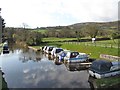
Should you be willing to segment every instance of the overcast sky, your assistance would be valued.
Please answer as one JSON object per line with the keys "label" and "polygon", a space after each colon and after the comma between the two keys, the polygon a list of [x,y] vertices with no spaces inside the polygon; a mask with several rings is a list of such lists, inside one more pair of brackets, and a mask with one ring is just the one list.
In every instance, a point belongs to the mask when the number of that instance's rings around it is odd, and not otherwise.
{"label": "overcast sky", "polygon": [[76,23],[87,22],[100,22],[113,21],[118,20],[118,1],[120,1],[120,0],[0,0],[0,8],[2,8],[1,16],[5,19],[6,25],[6,26],[13,27],[18,27],[22,26],[22,23],[24,23],[28,24],[31,28],[40,27],[49,26],[68,25]]}

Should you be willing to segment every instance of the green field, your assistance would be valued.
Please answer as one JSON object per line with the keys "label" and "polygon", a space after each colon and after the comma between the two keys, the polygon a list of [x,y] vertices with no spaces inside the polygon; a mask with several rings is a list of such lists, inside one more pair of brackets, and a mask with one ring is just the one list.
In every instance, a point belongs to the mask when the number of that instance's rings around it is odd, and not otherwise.
{"label": "green field", "polygon": [[92,46],[86,46],[83,44],[78,44],[80,45],[76,44],[62,44],[61,48],[62,46],[62,48],[74,51],[82,52],[85,53],[90,54],[90,57],[93,58],[99,58],[100,54],[105,54],[118,56],[118,49],[116,48],[110,48],[100,47],[96,46],[98,47]]}
{"label": "green field", "polygon": [[[83,44],[83,43],[88,45],[89,46],[96,46],[94,45],[101,47],[115,48],[118,48],[118,39],[116,39],[115,42],[113,40],[109,40],[97,41],[94,43],[90,42],[92,41],[86,42],[76,42],[79,44]],[[42,39],[44,43],[45,42],[55,42],[53,44],[56,42],[69,41],[73,40],[77,40],[77,38],[57,38],[53,37],[51,38],[44,38]],[[74,43],[75,42],[71,43],[74,44]]]}
{"label": "green field", "polygon": [[49,42],[47,41],[51,42],[54,42],[63,41],[76,40],[78,39],[76,38],[58,38],[53,37],[49,38],[45,38],[41,39],[44,41],[42,42]]}
{"label": "green field", "polygon": [[48,31],[46,30],[44,30],[40,29],[42,30],[32,30],[35,32],[41,32],[39,33],[44,34]]}

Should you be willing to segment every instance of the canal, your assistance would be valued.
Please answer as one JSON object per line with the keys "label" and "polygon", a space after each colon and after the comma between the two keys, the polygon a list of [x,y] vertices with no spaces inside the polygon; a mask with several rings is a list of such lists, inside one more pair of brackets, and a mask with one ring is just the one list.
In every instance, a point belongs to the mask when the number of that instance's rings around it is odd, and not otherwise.
{"label": "canal", "polygon": [[4,72],[3,78],[4,76],[4,78],[8,88],[90,88],[90,84],[88,82],[89,74],[88,76],[88,71],[83,69],[79,70],[71,70],[63,64],[59,64],[55,63],[55,60],[51,60],[53,59],[47,55],[42,53],[43,52],[34,52],[33,50],[20,48],[16,47],[16,48],[11,47],[10,49],[10,53],[8,54],[1,54],[0,57],[0,65],[2,72]]}

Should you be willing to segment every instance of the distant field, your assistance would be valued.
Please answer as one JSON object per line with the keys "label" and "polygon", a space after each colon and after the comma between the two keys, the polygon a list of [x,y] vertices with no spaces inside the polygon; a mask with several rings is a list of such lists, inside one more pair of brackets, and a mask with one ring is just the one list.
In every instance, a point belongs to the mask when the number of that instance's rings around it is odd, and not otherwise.
{"label": "distant field", "polygon": [[42,40],[45,42],[49,41],[50,42],[63,41],[67,40],[65,41],[72,40],[77,40],[77,38],[58,38],[53,37],[49,38],[43,38]]}
{"label": "distant field", "polygon": [[[115,39],[115,43],[113,40],[108,40],[98,41],[94,41],[96,42],[96,46],[104,47],[108,46],[106,47],[111,47],[115,48],[113,47],[118,48],[118,39]],[[42,39],[44,43],[45,42],[57,42],[62,41],[60,42],[65,41],[77,40],[77,38],[58,38],[52,37],[50,38],[44,38]],[[85,45],[85,43],[89,45],[90,46],[94,46],[95,44],[90,41],[88,42],[78,42],[78,45],[80,43],[84,43]],[[86,38],[81,38],[84,39]]]}
{"label": "distant field", "polygon": [[[115,39],[114,41],[112,40],[108,40],[100,41],[96,41],[96,43],[102,43],[107,44],[105,43],[109,44],[118,44],[118,39]],[[113,42],[115,41],[115,43]]]}
{"label": "distant field", "polygon": [[47,30],[32,30],[35,32],[41,32],[43,34],[47,32]]}
{"label": "distant field", "polygon": [[[96,46],[100,46],[100,47],[108,47],[108,48],[111,48],[112,47],[112,48],[118,48],[118,44],[119,42],[118,42],[118,39],[115,40],[113,41],[113,40],[103,40],[103,41],[97,41],[95,43],[92,43],[92,42],[86,42],[86,44],[90,45],[90,46],[95,46],[96,45]],[[115,42],[114,42],[115,41]]]}

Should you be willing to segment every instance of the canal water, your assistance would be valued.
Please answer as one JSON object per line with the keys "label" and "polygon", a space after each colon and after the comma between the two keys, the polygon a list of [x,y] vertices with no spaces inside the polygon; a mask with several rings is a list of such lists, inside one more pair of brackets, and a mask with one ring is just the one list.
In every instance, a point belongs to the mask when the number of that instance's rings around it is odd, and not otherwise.
{"label": "canal water", "polygon": [[51,58],[41,52],[34,52],[34,51],[29,49],[15,48],[10,48],[10,53],[8,54],[1,54],[0,57],[0,66],[3,73],[4,71],[4,75],[3,76],[7,85],[8,88],[90,88],[90,84],[88,82],[89,75],[87,70],[72,70],[72,71],[67,68],[66,67],[64,64],[59,64],[55,63],[55,61]]}

